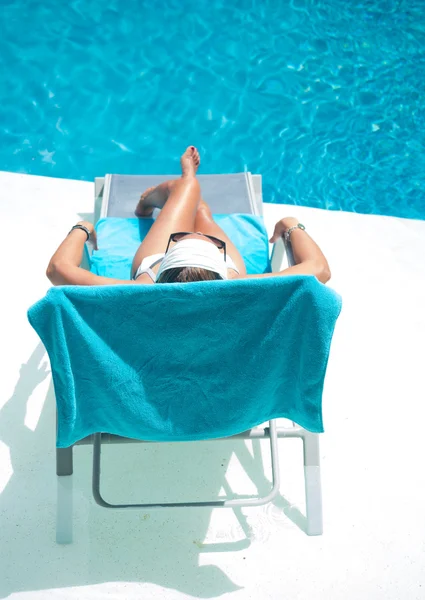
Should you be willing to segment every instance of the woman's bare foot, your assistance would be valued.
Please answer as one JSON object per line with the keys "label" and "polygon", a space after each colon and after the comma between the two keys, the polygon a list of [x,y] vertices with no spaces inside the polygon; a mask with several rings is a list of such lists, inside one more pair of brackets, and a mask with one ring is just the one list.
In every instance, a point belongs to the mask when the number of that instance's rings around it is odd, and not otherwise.
{"label": "woman's bare foot", "polygon": [[[152,217],[154,208],[162,209],[166,201],[169,196],[174,185],[177,180],[172,180],[153,187],[148,188],[141,196],[138,204],[135,210],[136,217]],[[182,178],[186,178],[195,177],[198,168],[200,164],[200,158],[198,150],[193,146],[189,146],[181,157]]]}
{"label": "woman's bare foot", "polygon": [[200,164],[200,158],[198,150],[193,146],[189,146],[183,154],[180,159],[182,171],[182,177],[193,177],[195,176]]}
{"label": "woman's bare foot", "polygon": [[154,208],[162,208],[164,205],[171,191],[174,181],[169,181],[161,184],[155,187],[155,186],[148,188],[141,196],[138,204],[135,210],[135,215],[139,217],[151,217],[153,212]]}

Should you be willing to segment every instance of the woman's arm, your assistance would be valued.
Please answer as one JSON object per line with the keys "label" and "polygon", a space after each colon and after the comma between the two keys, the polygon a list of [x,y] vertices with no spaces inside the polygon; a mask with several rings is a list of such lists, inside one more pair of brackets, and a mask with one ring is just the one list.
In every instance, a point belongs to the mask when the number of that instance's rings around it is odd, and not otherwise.
{"label": "woman's arm", "polygon": [[[313,240],[304,230],[297,228],[292,231],[290,235],[290,241],[294,258],[296,265],[290,267],[282,271],[268,274],[248,276],[251,277],[259,277],[289,275],[315,275],[320,282],[325,283],[330,279],[331,275],[328,263],[324,255],[317,244]],[[276,223],[274,233],[269,242],[276,242],[279,238],[284,236],[285,232],[292,227],[296,226],[300,222],[295,218],[289,217],[283,219]]]}
{"label": "woman's arm", "polygon": [[[60,245],[50,260],[46,273],[47,276],[53,285],[83,285],[87,286],[98,285],[131,284],[137,283],[131,280],[121,280],[98,276],[80,267],[83,257],[84,245],[87,239],[86,231],[79,229],[74,229],[65,239]],[[86,221],[80,221],[78,224],[82,225],[88,229],[90,233],[90,237],[96,244],[96,236],[93,225]]]}

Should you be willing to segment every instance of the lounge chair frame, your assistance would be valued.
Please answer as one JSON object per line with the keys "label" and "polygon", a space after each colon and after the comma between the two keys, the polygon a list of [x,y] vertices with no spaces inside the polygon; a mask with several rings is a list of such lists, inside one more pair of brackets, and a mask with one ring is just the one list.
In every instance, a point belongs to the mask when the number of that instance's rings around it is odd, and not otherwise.
{"label": "lounge chair frame", "polygon": [[[89,436],[79,441],[75,445],[93,444],[92,490],[94,499],[98,505],[110,509],[146,509],[203,507],[220,508],[236,508],[263,505],[272,501],[280,492],[280,479],[278,445],[278,438],[300,438],[303,443],[303,454],[306,508],[306,521],[305,532],[309,535],[321,535],[323,531],[321,481],[320,465],[319,436],[300,427],[294,423],[289,427],[279,426],[277,420],[269,420],[269,426],[258,426],[233,436],[217,439],[213,441],[236,439],[269,439],[272,470],[272,487],[267,495],[255,497],[221,499],[199,502],[172,502],[112,504],[105,500],[101,493],[101,456],[102,444],[131,443],[161,443],[143,441],[100,432]],[[57,499],[57,517],[56,542],[62,544],[72,543],[72,523],[73,502],[72,495],[73,453],[73,446],[56,449]],[[286,265],[294,263],[290,247],[280,241],[274,245],[272,257],[272,271],[281,270]],[[97,181],[96,197],[100,192],[100,182]]]}
{"label": "lounge chair frame", "polygon": [[[145,509],[202,507],[227,508],[258,506],[271,502],[280,492],[280,479],[278,449],[278,438],[301,438],[303,445],[306,509],[306,534],[311,535],[321,535],[323,531],[319,444],[319,436],[308,431],[294,424],[290,427],[277,426],[277,420],[271,420],[268,427],[261,426],[227,438],[221,438],[213,441],[236,439],[270,439],[270,445],[273,482],[271,490],[266,496],[215,500],[200,502],[173,502],[122,504],[111,504],[104,499],[100,492],[101,455],[102,443],[144,443],[141,441],[109,434],[97,433],[79,441],[76,445],[93,444],[93,453],[92,491],[96,503],[105,508],[112,509]],[[56,473],[58,477],[57,530],[56,540],[60,544],[72,543],[72,485],[73,463],[73,446],[66,448],[56,448]]]}

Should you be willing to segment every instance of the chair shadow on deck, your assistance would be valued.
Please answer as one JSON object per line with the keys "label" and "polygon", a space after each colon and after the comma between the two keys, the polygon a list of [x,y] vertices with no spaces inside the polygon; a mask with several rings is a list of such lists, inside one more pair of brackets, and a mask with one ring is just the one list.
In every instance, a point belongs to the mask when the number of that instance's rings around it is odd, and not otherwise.
{"label": "chair shadow on deck", "polygon": [[[91,496],[91,468],[92,454],[90,446],[74,447],[74,544],[67,546],[56,545],[55,539],[56,491],[55,456],[55,402],[53,386],[51,382],[36,429],[32,432],[24,423],[28,400],[33,392],[50,374],[44,346],[40,343],[20,371],[20,375],[13,394],[0,413],[0,438],[9,449],[13,472],[0,497],[3,516],[2,533],[4,557],[0,558],[4,574],[0,579],[0,598],[22,591],[74,587],[114,582],[150,583],[201,598],[212,598],[241,588],[215,565],[200,565],[201,552],[241,551],[249,547],[253,534],[241,509],[233,510],[234,526],[219,532],[214,541],[205,543],[212,511],[207,508],[117,511],[103,509],[97,506]],[[199,500],[218,498],[221,490],[230,495],[234,494],[225,476],[227,466],[234,453],[260,494],[265,494],[271,487],[264,473],[259,440],[253,442],[253,457],[242,439],[227,441],[178,444],[120,444],[109,448],[105,446],[102,454],[105,494],[108,500],[114,480],[121,500],[132,502],[178,501],[199,494]],[[124,484],[126,464],[144,474],[143,487],[126,490]],[[279,495],[275,504],[304,530],[303,516]],[[182,478],[176,470],[176,465],[180,466]]]}

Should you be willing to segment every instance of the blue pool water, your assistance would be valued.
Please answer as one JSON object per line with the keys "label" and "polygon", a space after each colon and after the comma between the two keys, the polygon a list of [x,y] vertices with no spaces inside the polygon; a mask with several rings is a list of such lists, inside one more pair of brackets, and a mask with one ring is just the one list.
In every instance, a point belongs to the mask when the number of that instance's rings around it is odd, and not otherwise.
{"label": "blue pool water", "polygon": [[425,219],[424,185],[425,181],[425,6],[423,0],[365,0],[356,3],[343,0],[102,0],[2,0],[0,22],[1,98],[0,111],[0,170],[90,180],[107,172],[134,173],[177,173],[179,155],[188,144],[198,145],[202,156],[201,173],[244,171],[263,173],[264,200],[334,209]]}

